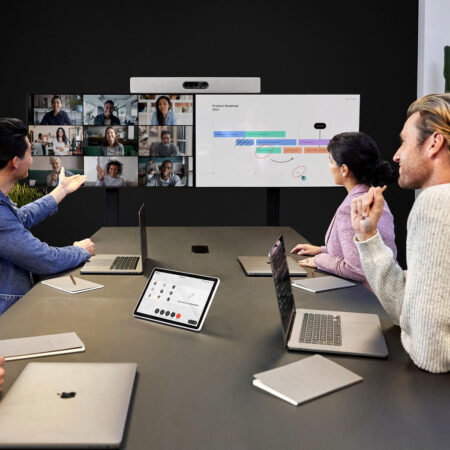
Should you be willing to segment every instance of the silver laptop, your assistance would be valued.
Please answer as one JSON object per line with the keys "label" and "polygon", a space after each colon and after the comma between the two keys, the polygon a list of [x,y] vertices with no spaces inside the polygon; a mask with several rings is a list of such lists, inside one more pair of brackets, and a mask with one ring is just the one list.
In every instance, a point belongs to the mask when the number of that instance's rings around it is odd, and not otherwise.
{"label": "silver laptop", "polygon": [[136,372],[136,363],[33,363],[27,365],[0,404],[0,448],[118,448],[121,444]]}
{"label": "silver laptop", "polygon": [[388,357],[388,352],[381,328],[379,317],[375,314],[370,314],[304,309],[296,309],[286,259],[283,241],[277,240],[269,255],[279,310],[281,318],[284,342],[288,349],[295,350],[360,355],[378,357]]}
{"label": "silver laptop", "polygon": [[146,220],[145,219],[145,204],[143,204],[139,210],[140,243],[141,247],[141,255],[126,255],[98,254],[94,255],[81,269],[81,274],[143,274],[144,263],[147,258]]}
{"label": "silver laptop", "polygon": [[[270,260],[268,256],[239,256],[238,259],[247,276],[272,276],[272,272],[270,264]],[[289,273],[292,276],[306,276],[307,272],[304,268],[298,265],[298,264],[292,257],[288,256],[286,259],[287,261]],[[283,243],[283,249],[284,247],[284,243],[283,238],[281,235],[277,240]]]}

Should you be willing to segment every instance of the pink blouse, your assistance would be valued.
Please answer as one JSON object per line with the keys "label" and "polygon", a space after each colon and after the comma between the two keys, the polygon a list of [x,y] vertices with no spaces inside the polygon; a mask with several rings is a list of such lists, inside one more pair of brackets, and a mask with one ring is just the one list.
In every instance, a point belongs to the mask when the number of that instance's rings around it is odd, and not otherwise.
{"label": "pink blouse", "polygon": [[[322,248],[322,252],[313,259],[318,269],[332,273],[342,277],[359,281],[363,283],[366,287],[370,289],[365,276],[362,270],[358,251],[354,242],[355,233],[352,226],[351,219],[351,205],[352,199],[362,195],[370,189],[367,185],[357,184],[349,193],[337,210],[328,229],[325,238],[325,244]],[[392,215],[386,202],[385,201],[384,209],[377,226],[379,232],[385,244],[393,250],[395,260],[397,255],[397,250],[395,244],[394,224]]]}

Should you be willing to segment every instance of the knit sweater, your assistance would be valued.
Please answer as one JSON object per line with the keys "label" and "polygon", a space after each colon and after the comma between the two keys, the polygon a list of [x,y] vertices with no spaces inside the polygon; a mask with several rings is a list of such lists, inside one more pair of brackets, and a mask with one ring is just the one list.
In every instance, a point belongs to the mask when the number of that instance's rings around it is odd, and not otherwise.
{"label": "knit sweater", "polygon": [[362,242],[355,240],[360,256],[362,266],[370,285],[394,323],[400,326],[403,347],[418,367],[434,373],[450,371],[450,183],[430,187],[423,191],[416,201],[409,215],[407,225],[407,260],[408,270],[404,271],[395,263],[391,249],[386,246],[378,233],[369,240]]}

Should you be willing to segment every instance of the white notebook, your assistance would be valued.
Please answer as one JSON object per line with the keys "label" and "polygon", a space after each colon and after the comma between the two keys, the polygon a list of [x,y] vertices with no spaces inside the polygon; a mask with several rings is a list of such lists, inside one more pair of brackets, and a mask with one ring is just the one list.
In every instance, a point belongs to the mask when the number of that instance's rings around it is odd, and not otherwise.
{"label": "white notebook", "polygon": [[75,294],[92,290],[99,289],[104,287],[103,285],[86,280],[75,277],[73,277],[74,283],[69,275],[64,277],[60,277],[49,279],[42,281],[42,284],[61,290],[68,293]]}
{"label": "white notebook", "polygon": [[334,362],[319,355],[315,355],[287,365],[254,375],[253,385],[296,406],[300,404],[353,384],[360,382],[363,378]]}
{"label": "white notebook", "polygon": [[296,287],[316,293],[331,290],[344,288],[349,287],[357,285],[356,284],[346,280],[331,275],[329,276],[317,277],[313,278],[301,279],[297,279],[292,281],[292,286]]}
{"label": "white notebook", "polygon": [[38,357],[70,353],[81,352],[85,351],[85,347],[83,343],[75,332],[57,334],[0,340],[0,354],[8,361]]}

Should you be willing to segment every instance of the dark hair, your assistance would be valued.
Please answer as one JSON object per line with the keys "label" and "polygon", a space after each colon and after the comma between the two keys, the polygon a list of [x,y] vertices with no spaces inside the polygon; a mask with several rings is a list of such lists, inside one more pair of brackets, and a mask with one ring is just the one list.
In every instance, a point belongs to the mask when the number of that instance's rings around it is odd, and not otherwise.
{"label": "dark hair", "polygon": [[61,97],[59,95],[54,95],[51,99],[51,103],[54,101],[52,100],[59,99],[61,102],[62,103]]}
{"label": "dark hair", "polygon": [[65,131],[62,127],[58,127],[56,131],[56,139],[58,142],[59,136],[59,130],[62,130],[63,134],[62,138],[64,143],[67,145],[68,144],[68,140],[66,134],[65,135]]}
{"label": "dark hair", "polygon": [[109,104],[107,103],[112,104],[113,108],[115,105],[113,100],[108,100],[104,102],[104,105]]}
{"label": "dark hair", "polygon": [[364,184],[371,186],[381,186],[385,184],[393,182],[396,178],[390,165],[387,161],[383,161],[378,147],[374,140],[366,134],[361,132],[345,132],[334,136],[328,145],[328,150],[339,167],[345,164],[353,174],[358,182]]}
{"label": "dark hair", "polygon": [[161,136],[162,139],[163,135],[169,134],[167,135],[171,136],[171,134],[169,130],[164,129],[163,131],[162,129]]}
{"label": "dark hair", "polygon": [[161,167],[162,170],[162,166],[163,167],[165,163],[170,163],[173,169],[173,164],[171,160],[164,160],[161,164],[160,168]]}
{"label": "dark hair", "polygon": [[106,174],[109,174],[109,170],[110,166],[114,165],[117,166],[118,170],[118,175],[120,176],[122,172],[123,165],[120,161],[116,160],[110,160],[106,165],[105,170],[106,168]]}
{"label": "dark hair", "polygon": [[163,115],[160,111],[159,108],[159,104],[160,100],[165,99],[166,99],[169,104],[169,110],[171,109],[172,105],[169,97],[167,96],[161,96],[157,99],[156,104],[156,108],[157,120],[159,125],[165,125],[165,119]]}
{"label": "dark hair", "polygon": [[101,145],[104,147],[108,147],[109,145],[108,140],[107,142],[106,134],[109,128],[113,130],[115,134],[115,139],[113,144],[115,148],[119,143],[116,130],[112,126],[108,126],[105,130],[105,135],[103,141]]}
{"label": "dark hair", "polygon": [[27,135],[27,128],[21,120],[14,118],[0,118],[0,170],[2,169],[16,156],[23,159],[28,146],[25,139]]}

